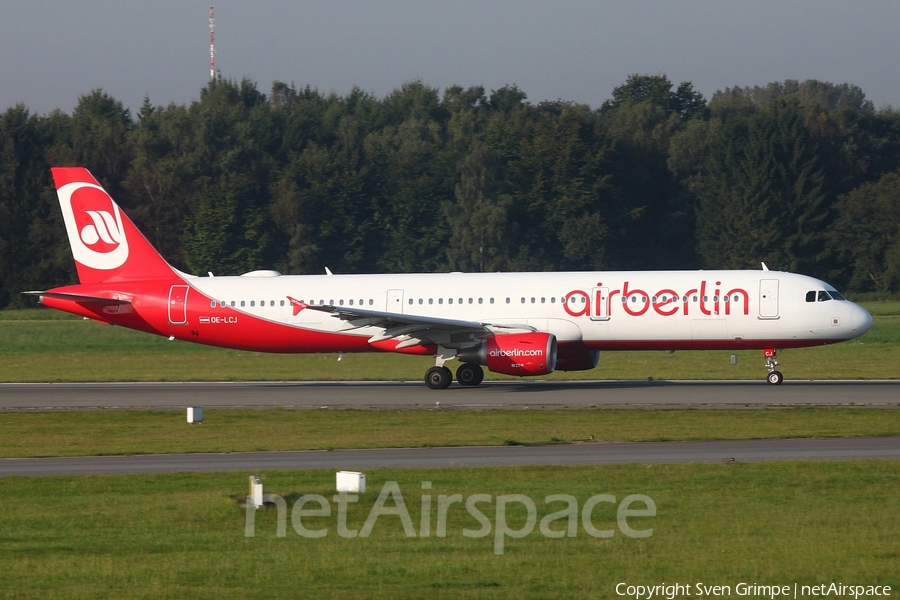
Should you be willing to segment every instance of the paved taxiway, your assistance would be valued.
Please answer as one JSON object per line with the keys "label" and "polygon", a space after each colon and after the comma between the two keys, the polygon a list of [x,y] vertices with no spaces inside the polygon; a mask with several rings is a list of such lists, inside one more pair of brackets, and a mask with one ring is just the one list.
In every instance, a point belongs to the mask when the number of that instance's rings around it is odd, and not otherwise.
{"label": "paved taxiway", "polygon": [[47,458],[27,459],[0,459],[0,476],[21,475],[33,476],[101,474],[110,475],[183,472],[238,471],[259,473],[266,470],[333,469],[359,470],[386,467],[418,467],[427,468],[526,465],[575,465],[641,463],[699,463],[798,460],[900,459],[900,437],[871,438],[752,440],[664,443],[589,443],[528,447],[467,447],[203,454]]}
{"label": "paved taxiway", "polygon": [[810,405],[853,405],[883,407],[900,407],[900,381],[787,381],[779,387],[760,381],[517,381],[487,382],[475,388],[463,388],[455,384],[447,390],[430,391],[420,382],[276,382],[0,384],[0,410],[155,409],[181,409],[189,405],[209,408],[268,407],[276,406],[299,408],[387,408],[400,409],[433,408],[438,401],[443,409],[574,407],[714,407],[729,408]]}

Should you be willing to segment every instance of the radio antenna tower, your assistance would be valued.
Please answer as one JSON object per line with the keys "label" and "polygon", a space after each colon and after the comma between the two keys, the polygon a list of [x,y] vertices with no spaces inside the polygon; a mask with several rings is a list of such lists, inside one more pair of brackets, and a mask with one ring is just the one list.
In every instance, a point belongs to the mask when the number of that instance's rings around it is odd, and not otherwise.
{"label": "radio antenna tower", "polygon": [[209,30],[210,52],[210,81],[215,81],[215,59],[214,36],[215,21],[214,12],[214,6],[210,5],[209,22]]}

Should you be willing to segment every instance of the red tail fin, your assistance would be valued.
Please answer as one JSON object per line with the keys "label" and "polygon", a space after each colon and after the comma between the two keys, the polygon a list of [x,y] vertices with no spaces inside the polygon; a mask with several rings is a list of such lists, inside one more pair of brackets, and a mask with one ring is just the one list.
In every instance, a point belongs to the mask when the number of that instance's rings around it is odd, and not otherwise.
{"label": "red tail fin", "polygon": [[112,280],[133,279],[169,279],[177,275],[98,183],[88,170],[82,167],[53,167],[51,169],[79,278],[82,284],[100,283]]}

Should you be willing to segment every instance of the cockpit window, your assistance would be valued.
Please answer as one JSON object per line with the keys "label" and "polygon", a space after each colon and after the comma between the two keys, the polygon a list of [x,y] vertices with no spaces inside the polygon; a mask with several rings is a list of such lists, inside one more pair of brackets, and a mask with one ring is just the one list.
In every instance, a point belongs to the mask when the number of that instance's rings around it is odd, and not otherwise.
{"label": "cockpit window", "polygon": [[847,300],[840,294],[840,293],[835,290],[830,290],[829,293],[833,299],[843,301]]}
{"label": "cockpit window", "polygon": [[806,295],[806,302],[815,302],[816,300],[816,291],[808,291]]}
{"label": "cockpit window", "polygon": [[828,292],[826,291],[819,291],[818,294],[818,301],[820,302],[827,301],[832,299]]}

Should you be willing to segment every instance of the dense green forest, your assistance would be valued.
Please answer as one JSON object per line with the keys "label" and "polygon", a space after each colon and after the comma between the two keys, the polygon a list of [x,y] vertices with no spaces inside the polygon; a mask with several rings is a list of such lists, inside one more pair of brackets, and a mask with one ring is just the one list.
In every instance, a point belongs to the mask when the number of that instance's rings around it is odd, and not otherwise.
{"label": "dense green forest", "polygon": [[435,89],[415,80],[381,99],[356,88],[345,96],[275,82],[267,96],[251,81],[211,81],[190,105],[155,106],[146,100],[136,116],[100,89],[81,97],[71,115],[59,111],[37,116],[20,104],[0,114],[0,307],[29,304],[20,291],[75,282],[75,274],[48,166],[86,165],[160,251],[176,268],[197,273],[236,274],[258,268],[274,268],[286,273],[365,272],[626,269],[757,268],[762,260],[772,269],[805,272],[852,291],[897,292],[900,285],[900,111],[874,108],[859,87],[814,81],[773,83],[764,87],[728,88],[707,100],[686,81],[676,86],[664,75],[632,75],[597,109],[567,101],[530,103],[523,91],[511,85],[486,93],[483,87]]}

